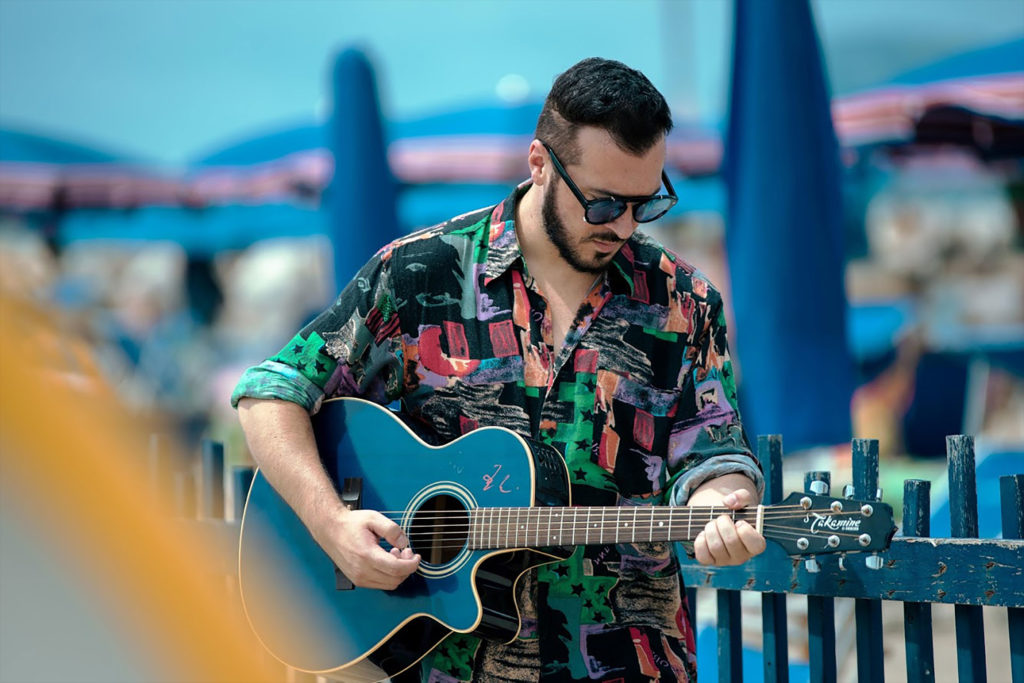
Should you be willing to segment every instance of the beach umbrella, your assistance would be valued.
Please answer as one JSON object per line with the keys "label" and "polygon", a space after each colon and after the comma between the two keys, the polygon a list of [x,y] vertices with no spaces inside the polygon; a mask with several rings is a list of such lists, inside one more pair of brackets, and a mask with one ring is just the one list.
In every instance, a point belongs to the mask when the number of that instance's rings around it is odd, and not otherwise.
{"label": "beach umbrella", "polygon": [[179,179],[146,163],[62,138],[7,127],[0,129],[0,210],[18,213],[29,213],[43,211],[61,211],[77,207],[133,207],[154,202],[175,202],[182,191],[182,185]]}
{"label": "beach umbrella", "polygon": [[847,442],[851,433],[850,402],[853,386],[853,364],[847,349],[839,150],[829,110],[829,91],[808,0],[784,2],[736,1],[730,108],[723,172],[727,188],[726,241],[735,315],[734,346],[739,364],[741,406],[745,425],[751,434],[782,433],[788,450]]}
{"label": "beach umbrella", "polygon": [[333,162],[328,144],[326,127],[322,123],[305,122],[279,128],[231,143],[203,156],[190,164],[188,178],[190,197],[199,205],[222,205],[233,204],[252,205],[295,202],[306,205],[319,205],[321,196],[331,177]]}
{"label": "beach umbrella", "polygon": [[950,144],[972,147],[982,159],[1017,158],[1024,156],[1024,37],[959,53],[902,73],[874,86],[835,98],[833,105],[836,128],[845,146],[885,145],[894,146]]}
{"label": "beach umbrella", "polygon": [[368,258],[382,245],[400,236],[396,205],[397,185],[388,163],[384,129],[373,68],[365,54],[356,48],[347,48],[338,55],[332,70],[332,107],[327,136],[333,158],[333,172],[326,198],[331,237],[334,249],[335,280],[339,292]]}

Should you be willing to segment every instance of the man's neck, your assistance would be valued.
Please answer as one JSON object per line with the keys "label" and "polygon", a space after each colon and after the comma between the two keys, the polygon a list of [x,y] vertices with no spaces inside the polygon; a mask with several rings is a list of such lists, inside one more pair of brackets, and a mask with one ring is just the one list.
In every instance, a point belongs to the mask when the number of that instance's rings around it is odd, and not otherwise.
{"label": "man's neck", "polygon": [[538,282],[542,291],[554,293],[556,289],[562,291],[564,296],[581,299],[589,292],[598,273],[580,271],[572,267],[559,253],[546,234],[543,223],[540,192],[532,185],[521,198],[516,209],[516,232],[519,246],[527,265],[530,275]]}

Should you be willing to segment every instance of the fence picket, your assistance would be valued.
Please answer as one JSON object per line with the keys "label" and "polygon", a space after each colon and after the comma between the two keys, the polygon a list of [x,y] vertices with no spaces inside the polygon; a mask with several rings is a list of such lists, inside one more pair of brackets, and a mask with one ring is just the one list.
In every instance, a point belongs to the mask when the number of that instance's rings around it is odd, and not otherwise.
{"label": "fence picket", "polygon": [[[807,595],[807,616],[810,680],[825,683],[836,683],[837,673],[834,599],[830,597]],[[814,471],[805,474],[804,487],[805,492],[826,496],[831,490],[831,477],[828,471]]]}
{"label": "fence picket", "polygon": [[[947,450],[951,529],[952,536],[962,538],[978,538],[978,523],[975,458],[973,437],[962,435],[946,437]],[[987,679],[986,668],[983,615],[981,606],[957,604],[954,609],[959,680],[965,683],[984,683]]]}
{"label": "fence picket", "polygon": [[[768,683],[788,683],[789,678],[788,657],[787,609],[785,593],[763,593],[762,598],[762,621],[764,668],[764,680]],[[758,457],[762,464],[767,463],[768,476],[765,481],[764,504],[775,504],[783,500],[782,477],[783,472],[782,455],[782,437],[778,435],[760,436],[758,442]]]}
{"label": "fence picket", "polygon": [[[1004,539],[1024,539],[1024,473],[1000,477],[1001,526]],[[1024,607],[1008,607],[1008,632],[1010,643],[1011,673],[1012,683],[1024,683]]]}
{"label": "fence picket", "polygon": [[719,590],[717,594],[718,636],[718,652],[719,682],[724,683],[742,683],[743,674],[742,669],[742,631],[740,597],[740,592],[735,590]]}
{"label": "fence picket", "polygon": [[[881,605],[880,600],[864,599],[857,599],[855,603],[858,682],[863,683],[882,683],[884,679],[884,659]],[[868,501],[878,500],[878,441],[873,439],[854,439],[852,443],[853,497],[859,500]]]}
{"label": "fence picket", "polygon": [[[928,683],[935,681],[933,637],[931,604],[920,602],[904,602],[904,625],[907,677],[909,681]],[[907,480],[904,485],[903,532],[904,537],[927,537],[930,532],[930,482],[922,480]]]}

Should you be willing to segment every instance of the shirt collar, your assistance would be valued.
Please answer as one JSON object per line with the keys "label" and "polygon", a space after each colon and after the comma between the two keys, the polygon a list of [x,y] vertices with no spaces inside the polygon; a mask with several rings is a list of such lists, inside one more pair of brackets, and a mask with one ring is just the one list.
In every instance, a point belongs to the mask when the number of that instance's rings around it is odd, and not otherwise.
{"label": "shirt collar", "polygon": [[532,184],[529,180],[518,185],[504,200],[492,209],[489,226],[488,241],[488,253],[484,273],[484,285],[488,284],[515,266],[522,270],[524,262],[518,242],[515,227],[516,209],[519,201]]}
{"label": "shirt collar", "polygon": [[[516,209],[522,197],[532,184],[529,180],[519,185],[500,203],[491,210],[488,238],[488,253],[484,273],[484,285],[488,285],[506,272],[514,268],[521,271],[525,270],[525,263],[519,245],[515,229]],[[608,280],[614,293],[624,292],[632,296],[635,290],[635,258],[636,250],[639,244],[635,233],[614,257],[607,270]]]}

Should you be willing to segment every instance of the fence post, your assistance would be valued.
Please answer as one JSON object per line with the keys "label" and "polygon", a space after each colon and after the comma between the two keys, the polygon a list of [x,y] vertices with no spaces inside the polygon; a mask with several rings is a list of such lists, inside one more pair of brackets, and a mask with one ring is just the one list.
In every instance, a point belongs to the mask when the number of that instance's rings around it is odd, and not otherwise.
{"label": "fence post", "polygon": [[[932,631],[932,615],[930,603],[906,602],[904,606],[904,622],[907,680],[929,683],[935,681],[933,640]],[[927,537],[930,532],[930,482],[923,480],[906,480],[904,484],[903,527],[903,537]]]}
{"label": "fence post", "polygon": [[[763,593],[762,598],[762,612],[764,675],[765,683],[788,683],[789,677],[786,593]],[[763,466],[768,463],[765,485],[764,504],[778,504],[783,497],[782,435],[770,435],[758,437],[758,457]]]}
{"label": "fence post", "polygon": [[[1024,539],[1024,473],[1000,477],[1001,524],[1004,539]],[[1008,626],[1010,645],[1012,683],[1024,683],[1024,608],[1010,607],[1008,611]]]}
{"label": "fence post", "polygon": [[[978,523],[974,439],[968,435],[946,436],[951,524],[952,537],[961,538],[978,538]],[[981,683],[987,680],[985,654],[983,614],[981,605],[958,605],[954,607],[959,681]]]}
{"label": "fence post", "polygon": [[232,475],[233,509],[232,521],[239,523],[242,518],[246,501],[255,473],[255,469],[250,466],[237,466],[233,468]]}
{"label": "fence post", "polygon": [[723,683],[742,683],[742,638],[740,592],[735,590],[725,590],[719,589],[717,593],[717,622],[719,681]]}
{"label": "fence post", "polygon": [[[855,606],[857,637],[857,670],[860,683],[880,683],[884,681],[883,631],[882,626],[881,604],[880,600],[856,599]],[[874,439],[854,439],[852,443],[852,466],[854,498],[864,501],[874,501],[879,498],[878,487],[878,441]]]}
{"label": "fence post", "polygon": [[204,519],[225,519],[224,491],[225,486],[224,477],[224,448],[222,443],[207,439],[203,439],[201,447],[201,480],[200,493],[201,497],[200,516]]}
{"label": "fence post", "polygon": [[[823,596],[807,595],[807,615],[810,680],[823,683],[837,683],[837,667],[834,598]],[[804,487],[805,492],[817,495],[828,495],[831,488],[830,473],[826,471],[813,471],[805,474]]]}

